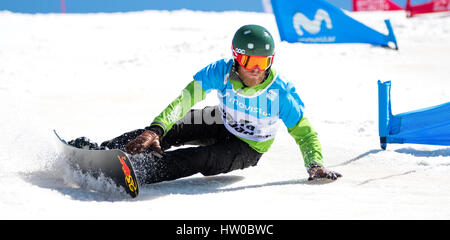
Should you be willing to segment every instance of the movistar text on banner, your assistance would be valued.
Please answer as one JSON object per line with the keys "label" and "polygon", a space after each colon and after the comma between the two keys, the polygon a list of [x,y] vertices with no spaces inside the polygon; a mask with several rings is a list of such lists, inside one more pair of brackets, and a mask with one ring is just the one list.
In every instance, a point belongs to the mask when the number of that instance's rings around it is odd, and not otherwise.
{"label": "movistar text on banner", "polygon": [[396,39],[389,20],[384,20],[390,34],[385,35],[359,22],[347,15],[341,10],[324,0],[272,0],[272,6],[276,19],[280,35],[282,41],[292,42],[315,43],[366,43],[379,46],[393,47],[398,50]]}

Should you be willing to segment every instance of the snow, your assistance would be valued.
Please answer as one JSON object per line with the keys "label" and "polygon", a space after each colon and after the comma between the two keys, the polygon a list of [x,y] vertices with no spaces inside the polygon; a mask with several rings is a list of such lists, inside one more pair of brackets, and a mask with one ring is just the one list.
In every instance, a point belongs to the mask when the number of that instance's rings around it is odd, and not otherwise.
{"label": "snow", "polygon": [[[318,45],[290,44],[279,41],[275,18],[267,13],[229,12],[218,13],[181,10],[177,11],[152,11],[105,14],[38,14],[34,15],[0,12],[0,174],[0,219],[344,219],[450,219],[450,146],[406,145],[388,145],[386,152],[380,149],[378,141],[377,98],[377,80],[392,80],[393,114],[449,102],[450,83],[450,17],[430,15],[407,19],[403,12],[350,13],[353,17],[378,30],[387,33],[383,20],[390,17],[399,45],[399,51],[359,44]],[[334,182],[309,182],[298,147],[283,126],[269,152],[264,155],[256,167],[211,177],[196,175],[175,181],[141,186],[140,197],[132,199],[111,189],[104,181],[96,181],[69,170],[64,160],[58,157],[52,130],[56,129],[67,141],[83,135],[98,142],[110,139],[125,132],[146,126],[192,79],[194,73],[212,61],[230,56],[231,39],[236,29],[250,23],[264,25],[273,33],[277,42],[276,68],[294,83],[306,106],[305,114],[319,133],[327,168],[343,173],[344,177]],[[214,92],[194,108],[217,104]]]}

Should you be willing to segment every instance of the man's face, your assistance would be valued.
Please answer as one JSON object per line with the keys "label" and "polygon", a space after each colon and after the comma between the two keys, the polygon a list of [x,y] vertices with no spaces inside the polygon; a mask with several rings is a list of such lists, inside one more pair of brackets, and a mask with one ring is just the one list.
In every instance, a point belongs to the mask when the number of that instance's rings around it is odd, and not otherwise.
{"label": "man's face", "polygon": [[249,71],[239,65],[238,68],[238,73],[240,78],[246,86],[247,86],[251,87],[256,86],[263,82],[265,75],[265,71],[261,71],[257,68],[254,69]]}

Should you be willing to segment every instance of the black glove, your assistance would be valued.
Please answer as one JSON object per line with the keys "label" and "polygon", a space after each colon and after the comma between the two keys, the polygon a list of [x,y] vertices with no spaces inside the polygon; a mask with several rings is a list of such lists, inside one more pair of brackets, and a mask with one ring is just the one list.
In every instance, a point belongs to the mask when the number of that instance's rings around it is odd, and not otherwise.
{"label": "black glove", "polygon": [[308,170],[309,176],[308,181],[314,180],[317,179],[328,179],[335,180],[340,177],[342,177],[342,173],[341,175],[340,173],[328,170],[321,166],[316,165],[312,165]]}

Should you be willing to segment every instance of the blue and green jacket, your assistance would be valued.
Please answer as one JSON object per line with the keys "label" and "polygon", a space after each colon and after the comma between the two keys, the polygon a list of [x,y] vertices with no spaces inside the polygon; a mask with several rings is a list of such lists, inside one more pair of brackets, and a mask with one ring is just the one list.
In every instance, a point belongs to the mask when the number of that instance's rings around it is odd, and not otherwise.
{"label": "blue and green jacket", "polygon": [[230,132],[259,152],[263,153],[268,151],[273,142],[281,120],[287,128],[289,133],[300,147],[306,167],[315,166],[323,166],[323,160],[321,150],[321,146],[316,133],[307,118],[303,115],[304,105],[291,82],[286,82],[272,67],[264,82],[254,87],[247,87],[242,83],[233,70],[233,59],[222,59],[207,66],[194,75],[194,80],[188,84],[181,94],[164,110],[155,118],[151,125],[161,127],[164,135],[169,131],[175,122],[179,120],[198,102],[205,99],[207,94],[215,89],[220,102],[218,107],[222,114],[223,123]]}

